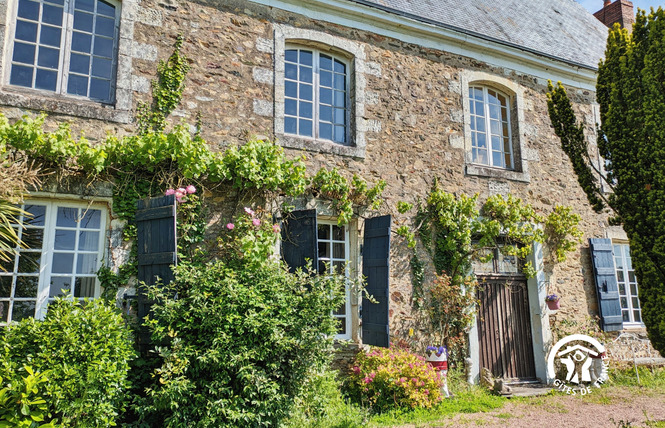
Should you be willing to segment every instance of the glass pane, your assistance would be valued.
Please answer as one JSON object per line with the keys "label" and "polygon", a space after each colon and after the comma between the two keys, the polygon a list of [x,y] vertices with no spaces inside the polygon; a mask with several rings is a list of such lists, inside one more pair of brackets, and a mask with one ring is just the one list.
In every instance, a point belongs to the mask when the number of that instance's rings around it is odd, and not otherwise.
{"label": "glass pane", "polygon": [[346,105],[346,92],[339,91],[335,91],[334,94],[334,105],[337,107],[345,107]]}
{"label": "glass pane", "polygon": [[103,35],[109,37],[113,37],[115,30],[115,20],[111,18],[107,18],[98,16],[96,20],[95,29],[95,34]]}
{"label": "glass pane", "polygon": [[285,84],[285,96],[293,98],[297,98],[298,96],[298,92],[297,94],[298,87],[297,83],[296,83],[292,81],[286,81]]}
{"label": "glass pane", "polygon": [[55,90],[57,81],[57,75],[56,71],[49,71],[41,69],[37,69],[36,73],[35,88],[53,91]]}
{"label": "glass pane", "polygon": [[88,34],[74,31],[72,38],[72,50],[86,53],[90,53],[91,51],[92,36]]}
{"label": "glass pane", "polygon": [[[508,124],[504,122],[502,125],[503,136],[507,138],[509,135],[509,129]],[[507,149],[506,151],[508,151]]]}
{"label": "glass pane", "polygon": [[342,143],[346,142],[346,128],[343,126],[335,126],[334,129],[334,141],[337,142]]}
{"label": "glass pane", "polygon": [[[491,130],[490,128],[491,133],[497,135],[501,135],[502,130],[501,123],[500,121],[491,119],[493,120],[490,120],[490,124]],[[497,149],[501,149],[498,146]]]}
{"label": "glass pane", "polygon": [[99,248],[99,232],[94,232],[82,231],[79,235],[79,242],[78,249],[82,251],[97,251]]}
{"label": "glass pane", "polygon": [[641,317],[641,311],[637,310],[635,310],[633,311],[634,315],[634,321],[637,322],[642,322]]}
{"label": "glass pane", "polygon": [[477,152],[477,156],[475,160],[477,162],[483,164],[488,164],[487,150],[485,149],[478,149]]}
{"label": "glass pane", "polygon": [[97,57],[94,57],[92,67],[92,75],[98,77],[109,79],[111,78],[112,70],[112,61],[109,59]]}
{"label": "glass pane", "polygon": [[114,17],[116,13],[116,7],[104,1],[98,1],[97,4],[97,12],[102,15]]}
{"label": "glass pane", "polygon": [[626,295],[626,289],[625,284],[620,282],[618,285],[619,287],[619,291],[620,295]]}
{"label": "glass pane", "polygon": [[323,274],[327,273],[326,264],[324,261],[319,261],[318,264],[318,274]]}
{"label": "glass pane", "polygon": [[630,322],[629,313],[629,311],[625,310],[627,311],[622,311],[623,321],[624,322]]}
{"label": "glass pane", "polygon": [[95,296],[95,277],[85,277],[83,278],[76,278],[75,282],[74,297],[82,298]]}
{"label": "glass pane", "polygon": [[507,122],[509,119],[508,115],[508,111],[505,107],[501,109],[501,120],[505,122]]}
{"label": "glass pane", "polygon": [[324,259],[329,260],[331,255],[330,252],[330,243],[328,242],[318,242],[318,258],[320,259]]}
{"label": "glass pane", "polygon": [[320,102],[324,104],[332,104],[332,89],[320,88]]}
{"label": "glass pane", "polygon": [[299,80],[302,82],[312,83],[312,68],[303,66],[302,66],[300,68],[300,73]]}
{"label": "glass pane", "polygon": [[21,66],[14,64],[12,66],[10,78],[10,84],[15,85],[28,87],[32,87],[33,72],[33,68],[29,67]]}
{"label": "glass pane", "polygon": [[39,4],[40,3],[26,0],[20,0],[18,7],[18,17],[29,19],[37,21],[39,18]]}
{"label": "glass pane", "polygon": [[5,272],[14,272],[15,264],[15,257],[14,255],[10,255],[8,260],[6,260],[0,259],[0,266],[2,271]]}
{"label": "glass pane", "polygon": [[330,229],[329,225],[319,225],[318,228],[318,239],[325,240],[330,239]]}
{"label": "glass pane", "polygon": [[297,101],[293,99],[286,99],[285,102],[285,114],[290,115],[297,116]]}
{"label": "glass pane", "polygon": [[321,71],[320,74],[320,84],[321,86],[332,87],[332,74],[331,72]]}
{"label": "glass pane", "polygon": [[0,323],[6,323],[9,312],[9,302],[7,301],[1,301],[0,304]]}
{"label": "glass pane", "polygon": [[312,59],[313,55],[311,51],[301,50],[300,51],[300,63],[304,65],[312,66]]}
{"label": "glass pane", "polygon": [[76,273],[81,274],[95,274],[97,271],[97,258],[98,258],[97,254],[79,254],[77,262]]}
{"label": "glass pane", "polygon": [[41,262],[41,252],[22,252],[19,257],[18,266],[17,273],[39,273],[40,266]]}
{"label": "glass pane", "polygon": [[71,286],[72,282],[71,277],[51,277],[51,280],[49,292],[49,297],[54,297],[66,295],[71,293]]}
{"label": "glass pane", "polygon": [[323,70],[328,70],[332,71],[333,69],[332,62],[332,58],[326,55],[322,54],[320,56],[320,68]]}
{"label": "glass pane", "polygon": [[475,134],[476,138],[476,144],[478,148],[485,148],[486,146],[486,135],[481,133],[477,133]]}
{"label": "glass pane", "polygon": [[93,15],[91,14],[78,11],[74,11],[74,29],[80,30],[88,32],[92,32],[93,26]]}
{"label": "glass pane", "polygon": [[[42,18],[42,22],[50,24],[57,26],[62,26],[63,8],[59,6],[55,6],[47,4],[44,4],[43,7]],[[44,26],[41,30],[43,31]]]}
{"label": "glass pane", "polygon": [[492,146],[492,150],[501,152],[502,150],[502,141],[500,137],[496,136],[493,135],[491,138]]}
{"label": "glass pane", "polygon": [[628,277],[630,282],[636,282],[636,279],[634,271],[629,271],[628,273]]}
{"label": "glass pane", "polygon": [[300,121],[299,119],[299,135],[308,136],[312,137],[312,121],[310,120],[305,120],[301,119]]}
{"label": "glass pane", "polygon": [[32,226],[44,226],[45,222],[45,217],[46,207],[41,205],[25,205],[24,210],[28,212],[32,215],[28,223]]}
{"label": "glass pane", "polygon": [[[18,62],[29,64],[34,64],[35,54],[35,46],[33,45],[16,42],[14,47],[13,58],[12,56],[13,61]],[[31,74],[30,77],[31,80]]]}
{"label": "glass pane", "polygon": [[94,11],[94,0],[76,0],[75,4],[75,8],[78,9],[87,11],[92,12]]}
{"label": "glass pane", "polygon": [[53,258],[52,273],[72,273],[73,271],[74,254],[68,253],[54,253]]}
{"label": "glass pane", "polygon": [[340,60],[335,60],[334,71],[338,73],[346,73],[346,68],[345,64],[339,61]]}
{"label": "glass pane", "polygon": [[26,318],[30,318],[35,316],[35,301],[16,301],[13,303],[12,320],[15,321],[19,321]]}
{"label": "glass pane", "polygon": [[628,308],[628,299],[626,297],[622,297],[620,298],[621,302],[621,307],[624,308]]}
{"label": "glass pane", "polygon": [[93,53],[96,55],[108,57],[112,57],[113,45],[113,39],[109,38],[104,38],[97,36],[94,39],[94,44]]}
{"label": "glass pane", "polygon": [[68,84],[67,90],[69,94],[80,95],[85,96],[87,95],[88,79],[87,77],[70,74]]}
{"label": "glass pane", "polygon": [[103,101],[110,100],[110,81],[92,78],[90,83],[90,97],[94,99],[103,100]]}
{"label": "glass pane", "polygon": [[493,161],[493,166],[499,167],[503,167],[504,166],[502,160],[502,152],[498,152],[494,151],[493,153],[492,151]]}
{"label": "glass pane", "polygon": [[517,257],[515,256],[499,253],[499,264],[498,268],[500,273],[518,273],[518,266]]}
{"label": "glass pane", "polygon": [[632,305],[633,309],[639,309],[640,307],[639,303],[639,299],[636,297],[632,297],[631,300]]}
{"label": "glass pane", "polygon": [[36,298],[38,293],[38,286],[39,278],[32,276],[17,276],[14,297],[23,297]]}
{"label": "glass pane", "polygon": [[638,296],[638,294],[637,285],[635,283],[631,283],[630,285],[631,295],[634,296]]}
{"label": "glass pane", "polygon": [[344,125],[346,122],[346,110],[338,108],[334,110],[334,123]]}
{"label": "glass pane", "polygon": [[311,101],[313,96],[312,91],[312,85],[301,83],[300,86],[299,99],[304,100],[309,100]]}
{"label": "glass pane", "polygon": [[290,49],[285,51],[285,61],[293,62],[297,62],[298,51],[296,50]]}
{"label": "glass pane", "polygon": [[346,333],[346,325],[345,318],[338,318],[338,330],[337,330],[339,335],[345,335]]}
{"label": "glass pane", "polygon": [[345,273],[345,268],[346,262],[344,261],[334,261],[332,264],[334,273],[337,274],[341,275]]}
{"label": "glass pane", "polygon": [[629,252],[628,246],[626,245],[625,244],[626,262],[626,267],[628,270],[632,270],[632,261]]}
{"label": "glass pane", "polygon": [[[89,74],[89,69],[90,55],[84,55],[72,53],[70,59],[70,71],[76,73]],[[86,90],[87,88],[87,78],[85,78],[86,84]]]}
{"label": "glass pane", "polygon": [[42,26],[40,37],[40,43],[45,45],[57,47],[59,48],[60,46],[61,29],[59,28],[50,27],[46,26]]}
{"label": "glass pane", "polygon": [[344,234],[345,229],[343,226],[333,225],[332,228],[332,232],[333,240],[344,241],[345,239],[345,232]]}
{"label": "glass pane", "polygon": [[476,126],[475,130],[476,130],[481,133],[484,133],[485,131],[485,120],[484,118],[476,117]]}
{"label": "glass pane", "polygon": [[333,138],[333,128],[331,124],[325,123],[320,123],[319,126],[319,138],[324,139],[332,140]]}
{"label": "glass pane", "polygon": [[285,117],[285,133],[294,134],[298,133],[297,132],[297,120],[294,118],[289,117]]}
{"label": "glass pane", "polygon": [[0,276],[0,298],[5,298],[10,297],[11,290],[13,277],[11,276]]}
{"label": "glass pane", "polygon": [[[16,26],[15,39],[20,40],[32,42],[36,42],[37,36],[37,24],[35,23],[19,20],[18,19]],[[23,49],[22,44],[16,43],[14,49],[15,56],[17,50]]]}
{"label": "glass pane", "polygon": [[74,250],[75,246],[76,232],[73,230],[64,230],[56,229],[55,235],[54,250]]}
{"label": "glass pane", "polygon": [[321,105],[319,111],[319,119],[323,121],[330,122],[332,122],[332,110],[331,106]]}
{"label": "glass pane", "polygon": [[[496,105],[490,104],[489,106],[489,110],[490,118],[498,121],[496,122],[498,123],[500,119],[500,107]],[[498,127],[497,129],[497,134],[498,132]]]}
{"label": "glass pane", "polygon": [[77,226],[78,214],[78,208],[64,207],[58,207],[57,214],[57,218],[56,225],[59,227],[69,227],[74,228]]}
{"label": "glass pane", "polygon": [[[57,70],[58,66],[59,58],[59,50],[51,48],[40,46],[39,50],[38,63],[39,67],[43,67]],[[43,70],[38,70],[38,81],[39,79],[39,73]]]}
{"label": "glass pane", "polygon": [[345,90],[346,88],[346,76],[344,75],[339,74],[335,74],[334,79],[334,88],[336,89]]}
{"label": "glass pane", "polygon": [[617,281],[620,282],[625,282],[624,274],[623,270],[617,270],[616,274],[617,276]]}
{"label": "glass pane", "polygon": [[297,66],[292,64],[286,63],[285,66],[285,77],[288,79],[297,80]]}
{"label": "glass pane", "polygon": [[504,159],[505,161],[504,166],[507,168],[511,168],[512,166],[512,162],[511,157],[509,153],[507,153],[504,155]]}
{"label": "glass pane", "polygon": [[343,243],[334,243],[333,246],[333,258],[345,259],[345,244]]}

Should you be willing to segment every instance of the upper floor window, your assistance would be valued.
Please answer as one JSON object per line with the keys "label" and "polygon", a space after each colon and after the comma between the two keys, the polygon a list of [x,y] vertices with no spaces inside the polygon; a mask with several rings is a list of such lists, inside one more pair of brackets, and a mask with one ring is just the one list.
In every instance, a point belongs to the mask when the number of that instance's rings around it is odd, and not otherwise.
{"label": "upper floor window", "polygon": [[514,169],[514,164],[511,137],[511,125],[509,97],[498,91],[484,86],[470,86],[469,91],[469,104],[472,152],[472,162],[499,168]]}
{"label": "upper floor window", "polygon": [[19,218],[23,227],[18,228],[19,237],[28,245],[29,249],[22,249],[8,261],[3,261],[0,271],[0,325],[30,317],[41,317],[45,313],[46,305],[56,297],[66,293],[75,298],[97,297],[99,289],[96,272],[100,268],[104,244],[105,218],[104,212],[101,208],[84,204],[44,202],[27,202],[23,209],[32,215],[28,218]]}
{"label": "upper floor window", "polygon": [[350,119],[349,98],[349,64],[340,57],[308,48],[287,47],[284,54],[284,133],[289,134],[332,141],[339,144],[348,145],[350,140],[349,125]]}
{"label": "upper floor window", "polygon": [[629,244],[613,244],[614,261],[619,292],[619,296],[623,320],[624,323],[642,323],[641,310],[638,294],[638,286],[631,258]]}
{"label": "upper floor window", "polygon": [[97,101],[109,103],[113,101],[114,87],[114,78],[116,66],[120,9],[119,5],[111,0],[18,0],[16,11],[15,28],[13,32],[9,78],[9,85],[18,86],[89,98]]}

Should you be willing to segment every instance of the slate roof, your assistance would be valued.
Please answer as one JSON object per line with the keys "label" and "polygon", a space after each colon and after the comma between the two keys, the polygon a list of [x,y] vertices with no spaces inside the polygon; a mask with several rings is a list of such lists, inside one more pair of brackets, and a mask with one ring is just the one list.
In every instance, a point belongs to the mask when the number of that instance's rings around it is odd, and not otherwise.
{"label": "slate roof", "polygon": [[[608,29],[581,5],[573,0],[350,0],[368,6],[375,7],[420,21],[513,46],[539,54],[559,59],[571,63],[595,69],[603,56]],[[598,0],[599,8],[603,7]]]}

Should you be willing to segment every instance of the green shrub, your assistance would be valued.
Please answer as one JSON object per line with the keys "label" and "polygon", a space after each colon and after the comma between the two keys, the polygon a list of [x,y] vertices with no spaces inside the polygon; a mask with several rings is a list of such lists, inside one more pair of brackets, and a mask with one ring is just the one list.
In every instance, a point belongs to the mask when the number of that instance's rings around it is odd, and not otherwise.
{"label": "green shrub", "polygon": [[422,407],[429,408],[441,401],[441,383],[435,370],[427,363],[423,357],[398,348],[373,348],[368,352],[362,352],[358,354],[355,365],[347,382],[350,395],[359,403],[370,408],[377,413],[396,408],[411,408]]}
{"label": "green shrub", "polygon": [[345,278],[337,276],[311,276],[301,272],[292,275],[281,262],[266,258],[246,259],[231,257],[230,261],[214,261],[201,266],[180,265],[176,269],[176,280],[171,285],[152,289],[154,318],[149,321],[155,343],[165,344],[157,349],[164,362],[155,372],[155,385],[148,390],[149,405],[145,409],[145,419],[159,414],[163,419],[161,427],[222,427],[275,426],[287,416],[306,379],[309,370],[328,361],[332,353],[331,342],[336,330],[335,320],[329,314],[341,304]]}
{"label": "green shrub", "polygon": [[25,375],[17,376],[17,369],[4,363],[3,371],[8,378],[4,379],[0,376],[0,428],[19,427],[31,428],[35,427],[46,428],[55,428],[59,427],[51,417],[46,401],[39,395],[41,384],[48,382],[47,373],[34,372],[31,367],[25,366],[20,369]]}
{"label": "green shrub", "polygon": [[118,311],[99,300],[92,300],[81,304],[77,301],[58,299],[49,305],[45,320],[26,319],[0,331],[0,367],[7,367],[12,381],[17,382],[21,377],[20,372],[14,368],[29,364],[35,371],[48,372],[47,380],[40,386],[39,392],[51,412],[66,427],[105,427],[115,425],[115,418],[124,407],[129,363],[134,356],[131,333]]}

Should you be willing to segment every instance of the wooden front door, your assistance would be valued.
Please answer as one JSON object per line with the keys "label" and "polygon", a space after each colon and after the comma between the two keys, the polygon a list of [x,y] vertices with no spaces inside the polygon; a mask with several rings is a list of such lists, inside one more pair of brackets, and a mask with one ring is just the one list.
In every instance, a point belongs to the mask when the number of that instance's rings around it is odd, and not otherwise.
{"label": "wooden front door", "polygon": [[480,366],[489,369],[494,376],[511,380],[527,381],[536,379],[532,339],[528,293],[526,279],[518,277],[480,276],[479,281],[480,285],[478,294],[480,303],[477,320],[479,336]]}

